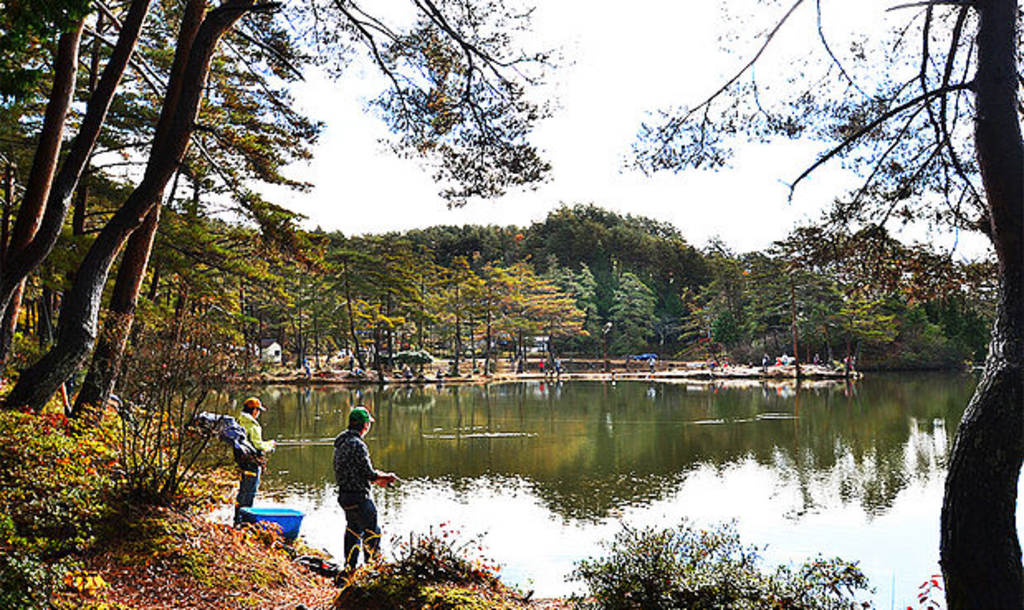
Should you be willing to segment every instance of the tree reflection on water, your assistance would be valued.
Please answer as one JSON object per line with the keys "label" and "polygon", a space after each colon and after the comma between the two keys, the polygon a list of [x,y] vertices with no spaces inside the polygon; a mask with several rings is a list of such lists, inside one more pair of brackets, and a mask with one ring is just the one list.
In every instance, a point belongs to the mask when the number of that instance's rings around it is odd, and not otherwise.
{"label": "tree reflection on water", "polygon": [[444,480],[455,489],[472,489],[472,480],[521,480],[550,511],[564,519],[598,521],[633,506],[642,506],[671,497],[694,470],[722,471],[751,461],[774,472],[779,481],[796,489],[800,499],[793,517],[839,503],[859,505],[869,516],[883,514],[911,481],[943,476],[954,432],[975,384],[971,376],[949,375],[873,376],[852,385],[840,383],[789,385],[657,384],[626,382],[509,383],[486,386],[399,386],[380,389],[279,387],[264,390],[259,396],[273,406],[264,416],[264,431],[282,441],[268,474],[267,486],[319,494],[331,488],[331,439],[343,429],[351,404],[368,404],[378,419],[368,439],[375,463],[410,480]]}

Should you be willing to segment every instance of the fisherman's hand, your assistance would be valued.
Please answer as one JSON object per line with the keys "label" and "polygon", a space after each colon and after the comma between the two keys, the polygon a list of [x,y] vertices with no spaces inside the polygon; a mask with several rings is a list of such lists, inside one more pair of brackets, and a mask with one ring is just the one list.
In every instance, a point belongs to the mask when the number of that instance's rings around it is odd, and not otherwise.
{"label": "fisherman's hand", "polygon": [[378,472],[378,478],[373,482],[382,487],[387,487],[399,479],[394,473],[386,472]]}

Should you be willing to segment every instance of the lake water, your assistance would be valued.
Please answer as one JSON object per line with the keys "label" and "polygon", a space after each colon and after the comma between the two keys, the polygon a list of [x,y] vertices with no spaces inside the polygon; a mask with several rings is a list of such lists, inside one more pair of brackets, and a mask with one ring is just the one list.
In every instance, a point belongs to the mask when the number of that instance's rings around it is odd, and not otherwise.
{"label": "lake water", "polygon": [[624,382],[511,383],[477,387],[391,387],[383,389],[275,387],[256,391],[270,408],[262,417],[265,435],[281,443],[269,466],[257,505],[287,505],[307,512],[302,534],[312,544],[343,556],[344,515],[336,502],[331,462],[333,437],[344,429],[350,405],[370,405],[377,420],[367,439],[375,467],[396,472],[404,481],[389,490],[374,488],[386,541],[441,525],[458,530],[465,539],[482,536],[487,556],[503,564],[503,579],[544,597],[570,594],[580,586],[564,579],[578,560],[602,553],[601,541],[610,540],[623,524],[673,526],[685,517],[704,527],[735,520],[744,543],[766,547],[762,554],[771,563],[798,561],[821,554],[859,561],[877,591],[873,598],[880,609],[913,604],[918,585],[937,571],[938,524],[947,459],[957,425],[977,380],[970,376],[922,375],[870,377],[850,386],[840,383],[795,387],[755,384],[739,387],[703,384]]}

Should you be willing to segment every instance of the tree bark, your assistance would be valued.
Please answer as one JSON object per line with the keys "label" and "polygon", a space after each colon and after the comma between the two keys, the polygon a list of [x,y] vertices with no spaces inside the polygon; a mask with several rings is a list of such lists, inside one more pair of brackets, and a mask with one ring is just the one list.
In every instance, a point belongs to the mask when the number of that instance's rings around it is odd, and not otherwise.
{"label": "tree bark", "polygon": [[24,295],[24,282],[20,282],[16,287],[10,298],[8,305],[3,311],[3,316],[0,320],[0,372],[3,371],[12,356],[13,339],[16,333],[19,313],[21,308],[23,293]]}
{"label": "tree bark", "polygon": [[85,21],[79,21],[73,29],[60,36],[55,58],[53,83],[44,116],[43,123],[22,201],[9,238],[5,244],[4,263],[2,270],[4,281],[0,282],[0,319],[4,320],[0,326],[0,372],[5,367],[9,358],[24,286],[24,281],[28,274],[10,273],[17,257],[31,241],[41,221],[56,171],[67,115],[73,99],[80,41]]}
{"label": "tree bark", "polygon": [[12,163],[9,161],[5,163],[5,179],[3,209],[0,219],[0,272],[4,267],[9,239],[10,217],[13,206],[14,169]]}
{"label": "tree bark", "polygon": [[38,310],[37,336],[40,347],[47,347],[53,339],[53,293],[51,289],[44,286],[38,304]]}
{"label": "tree bark", "polygon": [[68,111],[73,99],[80,41],[85,22],[79,21],[74,29],[61,35],[55,59],[55,70],[52,88],[45,112],[43,124],[19,213],[16,219],[8,249],[9,257],[19,252],[29,243],[40,223],[56,170]]}
{"label": "tree bark", "polygon": [[109,310],[88,373],[71,411],[71,417],[88,417],[102,412],[101,407],[106,404],[115,386],[132,326],[139,295],[159,223],[160,205],[158,204],[147,216],[143,225],[130,238],[120,264],[109,306]]}
{"label": "tree bark", "polygon": [[977,115],[975,136],[977,156],[985,191],[992,238],[999,264],[1000,298],[983,376],[957,431],[946,484],[941,523],[941,563],[946,584],[947,605],[950,610],[1024,609],[1024,572],[1015,521],[1018,480],[1024,456],[1024,381],[1021,374],[1024,361],[1024,246],[1024,152],[1017,109],[1016,57],[1018,8],[1015,0],[980,0],[975,4],[980,16],[977,43],[978,66],[975,81]]}
{"label": "tree bark", "polygon": [[144,177],[125,203],[109,220],[84,258],[77,272],[74,284],[65,301],[58,329],[57,344],[33,366],[24,372],[5,402],[5,407],[16,409],[26,406],[38,411],[57,390],[82,364],[95,344],[97,323],[103,289],[113,261],[131,233],[141,225],[150,211],[157,203],[165,187],[183,160],[194,125],[215,48],[221,37],[247,12],[252,9],[255,0],[229,0],[208,13],[203,20],[190,50],[180,87],[180,95],[177,104],[164,103],[153,147]]}

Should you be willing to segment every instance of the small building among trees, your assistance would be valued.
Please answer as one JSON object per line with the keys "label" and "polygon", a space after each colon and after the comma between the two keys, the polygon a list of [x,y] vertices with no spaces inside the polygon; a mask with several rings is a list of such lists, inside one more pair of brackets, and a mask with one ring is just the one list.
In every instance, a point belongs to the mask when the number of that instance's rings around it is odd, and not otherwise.
{"label": "small building among trees", "polygon": [[266,338],[261,340],[260,345],[260,361],[267,363],[282,363],[282,347],[276,339]]}

